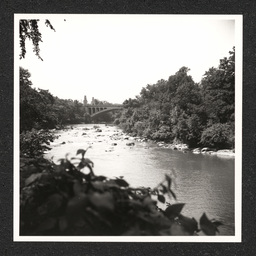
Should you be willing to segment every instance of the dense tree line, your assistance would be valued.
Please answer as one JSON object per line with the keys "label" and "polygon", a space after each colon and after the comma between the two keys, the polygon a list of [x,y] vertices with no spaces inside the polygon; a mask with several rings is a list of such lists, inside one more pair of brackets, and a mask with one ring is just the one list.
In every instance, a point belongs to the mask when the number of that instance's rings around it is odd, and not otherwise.
{"label": "dense tree line", "polygon": [[38,89],[32,88],[32,83],[30,79],[31,75],[28,70],[24,69],[20,66],[20,128],[21,132],[31,130],[32,128],[37,129],[48,129],[54,128],[58,125],[77,123],[81,123],[84,119],[84,109],[83,104],[76,100],[64,99],[60,99],[57,97],[55,97],[47,90]]}
{"label": "dense tree line", "polygon": [[160,80],[155,84],[146,86],[135,99],[129,99],[124,102],[124,110],[121,115],[114,122],[120,125],[125,131],[138,136],[143,136],[155,140],[163,140],[169,142],[180,142],[189,144],[190,147],[203,146],[215,147],[217,148],[234,147],[234,106],[235,84],[235,48],[229,52],[230,57],[221,59],[218,67],[209,69],[204,75],[200,83],[195,83],[192,78],[188,73],[189,69],[185,67],[180,68],[174,75],[170,76],[168,80]]}

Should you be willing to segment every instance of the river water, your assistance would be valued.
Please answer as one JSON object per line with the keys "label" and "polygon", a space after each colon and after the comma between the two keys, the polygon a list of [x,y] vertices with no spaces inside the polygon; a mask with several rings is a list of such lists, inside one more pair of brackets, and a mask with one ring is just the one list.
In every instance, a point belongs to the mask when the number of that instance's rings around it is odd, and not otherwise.
{"label": "river water", "polygon": [[[149,187],[153,188],[163,181],[165,174],[170,174],[174,180],[172,188],[177,196],[177,201],[181,203],[185,203],[182,213],[186,216],[193,217],[199,221],[201,215],[205,212],[210,219],[214,218],[224,223],[224,225],[219,227],[220,235],[234,235],[235,231],[234,222],[234,158],[226,158],[213,155],[193,154],[192,152],[184,153],[180,151],[159,147],[156,143],[150,142],[140,142],[134,141],[135,146],[127,146],[127,143],[133,142],[131,137],[127,141],[127,135],[123,134],[121,130],[116,127],[112,126],[99,125],[101,132],[94,128],[92,124],[82,124],[80,125],[74,125],[72,129],[68,129],[56,132],[60,136],[51,144],[52,148],[46,155],[47,158],[51,158],[56,162],[68,153],[68,158],[74,157],[78,149],[85,149],[91,145],[85,156],[94,162],[94,172],[98,175],[104,175],[110,178],[123,176],[126,181],[133,187],[140,186]],[[175,203],[170,198],[169,203]]]}

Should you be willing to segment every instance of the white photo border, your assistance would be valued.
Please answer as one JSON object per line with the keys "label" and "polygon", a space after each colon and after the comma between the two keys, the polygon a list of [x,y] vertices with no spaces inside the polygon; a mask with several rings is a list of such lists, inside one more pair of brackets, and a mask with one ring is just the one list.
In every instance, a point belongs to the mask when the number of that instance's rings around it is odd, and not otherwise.
{"label": "white photo border", "polygon": [[242,91],[243,89],[242,85],[243,37],[243,15],[207,15],[180,15],[164,14],[160,15],[142,14],[136,14],[136,16],[140,16],[150,15],[155,18],[165,15],[172,16],[182,19],[208,19],[231,20],[235,20],[235,146],[235,206],[235,236],[229,236],[181,236],[20,236],[19,232],[20,222],[20,193],[20,154],[19,150],[20,146],[19,129],[20,129],[19,118],[19,108],[20,104],[19,93],[19,54],[20,50],[19,41],[19,19],[36,19],[45,18],[50,20],[53,17],[62,15],[66,17],[91,15],[113,15],[122,17],[124,14],[37,14],[14,14],[14,150],[13,148],[14,158],[13,167],[14,171],[13,180],[13,203],[13,241],[18,242],[184,242],[195,242],[199,243],[210,242],[242,242]]}

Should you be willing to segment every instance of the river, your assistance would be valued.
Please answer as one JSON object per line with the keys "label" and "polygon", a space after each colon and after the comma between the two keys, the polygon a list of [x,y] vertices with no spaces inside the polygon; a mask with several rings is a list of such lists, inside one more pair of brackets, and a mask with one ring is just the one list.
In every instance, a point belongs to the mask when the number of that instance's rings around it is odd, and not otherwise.
{"label": "river", "polygon": [[[110,178],[123,176],[126,181],[132,186],[154,187],[164,179],[165,174],[170,174],[174,179],[173,189],[177,196],[177,201],[185,204],[182,213],[189,217],[193,217],[199,221],[201,215],[205,212],[210,219],[214,218],[224,223],[224,225],[219,227],[220,235],[234,235],[235,231],[234,222],[234,158],[226,158],[213,155],[194,154],[191,152],[184,153],[180,151],[159,147],[156,143],[150,142],[140,142],[134,141],[135,146],[127,146],[127,143],[133,142],[132,138],[127,139],[127,135],[123,134],[121,130],[113,126],[97,125],[101,131],[97,131],[92,124],[82,124],[78,125],[74,125],[72,129],[67,129],[56,132],[59,136],[51,145],[52,149],[46,154],[46,158],[51,158],[56,162],[68,153],[68,158],[74,157],[78,149],[85,149],[91,145],[85,156],[94,162],[94,172],[98,175],[104,175]],[[172,203],[172,200],[166,200]]]}

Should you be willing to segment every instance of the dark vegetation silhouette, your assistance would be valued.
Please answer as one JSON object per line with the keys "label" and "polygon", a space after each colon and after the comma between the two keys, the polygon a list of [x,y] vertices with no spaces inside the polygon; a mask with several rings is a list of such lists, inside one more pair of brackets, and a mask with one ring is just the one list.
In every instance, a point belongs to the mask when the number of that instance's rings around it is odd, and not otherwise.
{"label": "dark vegetation silhouette", "polygon": [[21,131],[28,131],[33,128],[38,129],[52,129],[65,124],[80,123],[84,122],[84,108],[83,104],[76,100],[67,99],[60,99],[57,97],[55,97],[47,90],[38,89],[32,88],[32,83],[30,80],[31,75],[28,70],[24,69],[20,66],[20,127]]}
{"label": "dark vegetation silhouette", "polygon": [[[28,39],[32,41],[33,47],[33,51],[38,58],[43,61],[43,60],[40,55],[40,50],[39,43],[42,42],[42,35],[40,31],[39,32],[38,23],[39,19],[21,19],[19,23],[19,28],[20,48],[21,50],[20,55],[20,59],[25,58],[26,52],[26,40]],[[45,20],[45,25],[54,31],[56,30],[54,28],[48,19]]]}

